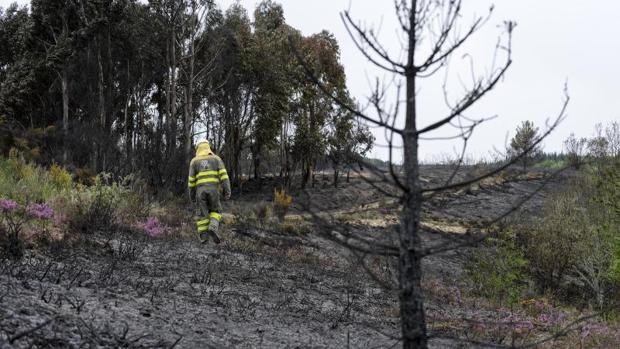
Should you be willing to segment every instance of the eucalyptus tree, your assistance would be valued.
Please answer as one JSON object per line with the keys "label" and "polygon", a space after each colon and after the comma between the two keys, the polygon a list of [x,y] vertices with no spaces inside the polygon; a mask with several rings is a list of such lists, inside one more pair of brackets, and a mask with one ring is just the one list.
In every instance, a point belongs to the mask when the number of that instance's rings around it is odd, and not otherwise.
{"label": "eucalyptus tree", "polygon": [[251,149],[255,179],[260,176],[261,168],[261,160],[264,154],[275,148],[284,121],[290,112],[289,103],[293,89],[292,65],[296,63],[288,45],[287,37],[291,32],[291,28],[285,24],[283,9],[280,5],[268,0],[259,4],[254,13],[254,53],[252,60],[256,78],[257,91],[254,103],[256,116],[252,129],[253,139]]}
{"label": "eucalyptus tree", "polygon": [[[340,108],[339,112],[333,115],[328,125],[329,128],[327,142],[327,156],[333,165],[334,177],[334,187],[338,188],[340,174],[345,166],[349,168],[359,163],[360,159],[364,157],[372,149],[375,138],[370,131],[368,125],[362,122],[349,111]],[[347,170],[347,182],[349,178],[348,175],[351,171]],[[350,102],[351,106],[354,103]]]}
{"label": "eucalyptus tree", "polygon": [[257,87],[251,60],[253,52],[254,40],[251,22],[246,10],[239,5],[233,5],[225,13],[221,27],[217,30],[218,36],[216,40],[221,44],[216,60],[216,67],[212,73],[215,80],[219,82],[220,86],[211,96],[211,101],[215,104],[223,139],[222,147],[223,159],[227,164],[232,184],[238,184],[241,174],[241,158],[242,150],[250,144],[251,129],[255,116],[254,103]]}
{"label": "eucalyptus tree", "polygon": [[69,121],[70,83],[69,70],[72,59],[80,42],[81,30],[81,25],[79,13],[79,4],[77,0],[46,1],[42,0],[32,0],[31,7],[33,26],[33,33],[35,44],[39,44],[45,54],[43,61],[46,66],[52,68],[57,75],[61,85],[62,103],[62,127],[64,142],[62,159],[64,163],[68,163],[68,146],[66,140],[69,133]]}
{"label": "eucalyptus tree", "polygon": [[46,97],[44,91],[50,78],[43,79],[41,75],[40,62],[37,56],[32,53],[33,39],[32,31],[33,21],[26,7],[20,7],[15,2],[4,11],[0,7],[0,115],[6,116],[8,120],[19,124],[23,127],[39,127],[47,124],[52,116],[47,113],[38,113],[39,108],[43,109],[51,103]]}
{"label": "eucalyptus tree", "polygon": [[[295,132],[293,137],[292,154],[294,164],[300,165],[302,174],[302,188],[304,188],[311,177],[313,169],[318,159],[327,153],[327,131],[326,124],[338,110],[333,100],[327,96],[310,79],[302,78],[296,85],[296,98],[294,106],[294,112]],[[322,87],[331,95],[344,99],[347,95],[344,69],[339,60],[340,53],[338,44],[333,35],[327,31],[301,39],[300,51],[304,58],[305,63],[310,67],[316,76],[322,83]]]}

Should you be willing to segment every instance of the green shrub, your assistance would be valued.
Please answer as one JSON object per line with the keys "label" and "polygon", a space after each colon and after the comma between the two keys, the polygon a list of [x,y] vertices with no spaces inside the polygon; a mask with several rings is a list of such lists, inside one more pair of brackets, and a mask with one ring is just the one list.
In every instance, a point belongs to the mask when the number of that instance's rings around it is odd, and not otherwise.
{"label": "green shrub", "polygon": [[[25,244],[23,234],[28,228],[37,227],[37,221],[46,221],[52,219],[54,215],[54,210],[46,204],[33,204],[21,205],[13,200],[0,197],[0,251],[4,255],[17,259],[23,257]],[[40,227],[46,225],[42,222]]]}
{"label": "green shrub", "polygon": [[543,291],[550,290],[559,290],[560,284],[565,280],[565,276],[574,269],[578,259],[588,251],[586,240],[589,234],[588,230],[588,218],[583,210],[580,210],[578,203],[579,197],[573,190],[553,195],[546,203],[541,216],[530,221],[526,226],[522,226],[524,248],[526,255],[530,262],[532,276]]}
{"label": "green shrub", "polygon": [[67,221],[69,231],[76,233],[92,233],[100,231],[111,231],[118,223],[116,211],[123,199],[124,189],[117,184],[107,185],[102,184],[102,180],[98,179],[93,187],[80,187],[73,195],[67,209]]}
{"label": "green shrub", "polygon": [[261,227],[264,227],[268,225],[271,221],[273,217],[273,207],[271,204],[262,202],[264,203],[262,203],[257,204],[254,208],[254,212],[257,219],[258,223]]}
{"label": "green shrub", "polygon": [[[150,214],[153,207],[152,203],[147,194],[147,186],[145,181],[133,175],[130,175],[125,177],[117,187],[117,195],[120,196],[118,202],[116,209],[116,218],[117,222],[127,225],[144,221]],[[171,218],[166,220],[166,224],[175,225],[175,223],[185,219],[187,215],[178,209],[179,205],[176,203],[169,203],[167,211],[171,211],[169,215]]]}
{"label": "green shrub", "polygon": [[255,210],[247,205],[239,205],[232,208],[231,213],[235,216],[234,223],[235,227],[240,230],[245,231],[257,228],[259,226],[259,222]]}
{"label": "green shrub", "polygon": [[500,304],[512,306],[520,301],[527,287],[527,270],[528,262],[525,258],[523,253],[516,245],[512,237],[487,241],[484,246],[476,251],[467,266],[466,271],[467,279],[473,292],[475,295],[484,297]]}
{"label": "green shrub", "polygon": [[558,170],[567,166],[568,164],[567,160],[561,159],[545,159],[535,164],[534,167],[537,168],[554,170]]}
{"label": "green shrub", "polygon": [[72,178],[70,173],[62,167],[58,165],[54,164],[50,167],[49,173],[52,181],[55,186],[60,190],[67,190],[71,188],[72,184]]}
{"label": "green shrub", "polygon": [[284,218],[290,207],[292,203],[292,197],[286,193],[285,189],[279,189],[274,190],[273,208],[276,215],[281,222],[284,221]]}
{"label": "green shrub", "polygon": [[549,292],[570,302],[583,301],[588,306],[602,308],[613,298],[617,298],[620,285],[620,166],[618,162],[610,161],[583,168],[579,176],[568,183],[567,190],[553,194],[546,201],[540,215],[515,228],[521,233],[520,243],[529,263],[529,273],[538,286],[540,292]]}
{"label": "green shrub", "polygon": [[88,186],[94,185],[97,179],[97,177],[94,171],[89,168],[77,168],[75,172],[76,180],[77,183]]}
{"label": "green shrub", "polygon": [[311,231],[311,227],[309,223],[304,221],[285,221],[278,224],[279,231],[288,235],[308,235]]}
{"label": "green shrub", "polygon": [[[48,169],[24,161],[20,154],[13,150],[10,158],[0,157],[0,199],[12,200],[25,207],[29,204],[48,203],[55,212],[53,219],[56,232],[62,235],[67,232],[80,233],[108,232],[116,229],[136,227],[150,216],[152,206],[145,193],[147,188],[145,182],[134,176],[128,176],[119,183],[112,181],[110,175],[104,173],[94,177],[92,171],[85,169],[77,169],[75,185],[69,172],[60,166],[54,164]],[[176,205],[166,204],[163,217],[178,226],[187,225],[187,218]],[[32,229],[41,231],[42,227],[33,223]]]}
{"label": "green shrub", "polygon": [[542,150],[540,144],[535,144],[540,138],[539,128],[534,126],[533,122],[529,121],[523,121],[522,124],[517,127],[515,136],[511,140],[508,150],[508,154],[511,159],[521,155],[517,162],[522,165],[524,170],[541,154]]}
{"label": "green shrub", "polygon": [[17,157],[13,157],[8,159],[0,158],[0,196],[13,199],[21,203],[34,202],[46,202],[59,192],[58,188],[50,179],[49,172],[41,167],[27,163]]}
{"label": "green shrub", "polygon": [[566,152],[566,156],[567,162],[570,166],[578,170],[583,166],[586,153],[587,139],[585,138],[578,138],[572,133],[564,142],[564,147]]}

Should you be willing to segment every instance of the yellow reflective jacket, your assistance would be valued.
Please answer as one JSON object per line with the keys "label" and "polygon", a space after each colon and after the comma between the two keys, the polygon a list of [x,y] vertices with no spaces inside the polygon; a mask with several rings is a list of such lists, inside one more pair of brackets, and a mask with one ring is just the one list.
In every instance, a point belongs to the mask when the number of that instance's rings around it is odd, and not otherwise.
{"label": "yellow reflective jacket", "polygon": [[201,186],[213,186],[217,188],[221,185],[225,195],[230,195],[230,181],[223,162],[220,157],[214,154],[207,142],[202,142],[197,145],[196,155],[191,161],[189,171],[188,186],[190,190],[190,196],[195,188]]}

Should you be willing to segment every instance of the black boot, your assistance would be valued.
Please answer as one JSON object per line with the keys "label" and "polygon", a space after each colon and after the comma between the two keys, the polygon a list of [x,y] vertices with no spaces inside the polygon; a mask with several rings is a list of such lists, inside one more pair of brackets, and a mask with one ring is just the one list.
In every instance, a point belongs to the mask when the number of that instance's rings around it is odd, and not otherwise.
{"label": "black boot", "polygon": [[210,233],[211,238],[215,244],[219,244],[221,243],[221,239],[219,237],[216,232],[212,231]]}

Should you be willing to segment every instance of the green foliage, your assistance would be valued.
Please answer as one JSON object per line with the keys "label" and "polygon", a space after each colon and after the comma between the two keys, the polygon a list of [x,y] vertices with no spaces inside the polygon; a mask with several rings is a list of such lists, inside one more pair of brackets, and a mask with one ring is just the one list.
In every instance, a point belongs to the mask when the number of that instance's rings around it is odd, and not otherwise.
{"label": "green foliage", "polygon": [[309,223],[303,220],[299,220],[289,221],[285,220],[285,221],[279,223],[278,230],[284,234],[296,236],[294,235],[301,236],[308,235],[312,231],[311,226]]}
{"label": "green foliage", "polygon": [[351,165],[357,163],[359,159],[364,156],[370,151],[375,140],[367,125],[361,123],[357,120],[350,113],[344,112],[338,114],[331,122],[332,127],[328,137],[328,153],[336,171],[335,186],[337,186],[338,177],[337,176],[343,165],[347,164]]}
{"label": "green foliage", "polygon": [[567,166],[567,161],[562,159],[545,159],[535,164],[533,167],[545,169],[556,170],[563,168]]}
{"label": "green foliage", "polygon": [[614,283],[620,283],[620,232],[614,239],[613,245],[612,258],[609,275],[611,279]]}
{"label": "green foliage", "polygon": [[285,189],[275,189],[274,192],[273,205],[273,209],[280,222],[284,221],[284,217],[285,217],[292,203],[292,197],[286,193]]}
{"label": "green foliage", "polygon": [[515,136],[511,139],[509,150],[508,148],[508,153],[511,158],[521,156],[518,162],[522,165],[524,169],[531,165],[534,159],[540,154],[541,150],[540,144],[535,144],[540,140],[539,129],[530,121],[524,121],[521,125],[517,127]]}
{"label": "green foliage", "polygon": [[288,47],[288,41],[289,29],[284,26],[284,16],[282,6],[271,1],[265,1],[260,3],[255,12],[255,39],[251,59],[254,73],[256,78],[255,82],[259,91],[255,101],[256,111],[256,121],[252,131],[255,137],[252,151],[254,159],[260,159],[263,148],[269,149],[276,145],[276,141],[284,121],[290,111],[289,99],[293,86],[293,82],[290,78],[294,59]]}
{"label": "green foliage", "polygon": [[[511,227],[512,232],[488,243],[476,253],[468,270],[468,276],[476,293],[502,303],[513,304],[524,290],[523,286],[530,280],[536,286],[539,293],[553,295],[564,301],[602,309],[611,302],[617,302],[620,288],[620,159],[607,157],[603,160],[580,168],[580,172],[568,181],[566,190],[551,193],[538,214],[520,220]],[[559,157],[548,156],[548,161],[558,161]]]}
{"label": "green foliage", "polygon": [[260,203],[256,205],[255,212],[257,218],[260,225],[264,227],[265,226],[270,223],[270,221],[273,216],[273,207],[271,204],[267,203]]}
{"label": "green foliage", "polygon": [[[108,232],[123,226],[128,227],[143,221],[147,218],[152,208],[142,192],[146,184],[132,175],[119,182],[112,182],[109,174],[100,174],[95,178],[93,186],[78,185],[76,189],[64,196],[64,211],[66,215],[66,223],[69,231],[76,233],[83,233],[90,234],[96,232]],[[185,217],[177,214],[177,220]]]}
{"label": "green foliage", "polygon": [[88,186],[94,185],[96,181],[96,176],[93,170],[89,168],[77,168],[75,172],[76,180],[77,183]]}
{"label": "green foliage", "polygon": [[0,198],[12,199],[23,205],[30,203],[49,203],[57,214],[57,228],[71,232],[90,233],[101,231],[109,231],[121,225],[130,226],[142,221],[150,214],[151,206],[143,194],[145,187],[145,183],[134,176],[125,178],[121,183],[111,182],[109,175],[103,174],[89,179],[90,185],[78,183],[74,185],[70,173],[65,169],[57,165],[52,165],[49,170],[39,166],[24,162],[18,158],[0,158]]}
{"label": "green foliage", "polygon": [[474,294],[485,297],[499,303],[499,304],[512,306],[520,301],[527,286],[526,282],[528,262],[523,253],[514,241],[514,238],[504,238],[487,242],[485,246],[475,252],[472,259],[468,265],[467,270],[468,281],[471,285]]}
{"label": "green foliage", "polygon": [[[119,177],[141,172],[153,186],[182,191],[185,183],[181,180],[194,138],[191,133],[193,125],[200,123],[206,126],[206,136],[225,160],[234,185],[251,160],[257,177],[262,169],[274,173],[279,164],[287,174],[300,168],[308,177],[313,168],[328,157],[334,158],[337,168],[350,155],[364,155],[373,141],[370,131],[323,94],[307,76],[305,67],[299,63],[289,42],[290,37],[303,59],[331,93],[350,102],[338,42],[328,31],[306,36],[286,23],[283,6],[269,0],[258,3],[253,20],[239,3],[223,11],[211,1],[127,1],[105,2],[90,0],[32,1],[30,8],[13,6],[0,14],[0,152],[5,157],[13,147],[24,160],[47,165],[61,163],[68,168],[92,168],[92,173],[77,173],[76,183],[91,185],[95,173],[110,172]],[[261,162],[269,153],[274,159]]]}
{"label": "green foliage", "polygon": [[573,191],[568,191],[553,195],[546,203],[541,215],[529,222],[527,227],[522,227],[524,248],[531,265],[531,275],[543,291],[558,291],[566,276],[574,270],[580,258],[589,252],[587,242],[592,232],[589,227],[589,219],[586,212],[579,208],[580,195]]}
{"label": "green foliage", "polygon": [[520,241],[530,266],[529,273],[541,291],[553,293],[567,300],[584,300],[588,305],[601,308],[611,300],[616,298],[620,285],[620,161],[611,159],[606,162],[583,168],[579,176],[570,182],[568,190],[556,193],[549,197],[539,217],[530,220],[518,228],[522,234]]}
{"label": "green foliage", "polygon": [[567,161],[569,165],[576,169],[580,169],[584,162],[586,153],[587,139],[583,138],[578,138],[572,133],[564,142],[564,148],[566,152]]}
{"label": "green foliage", "polygon": [[591,199],[591,203],[594,207],[595,212],[591,214],[600,222],[597,227],[598,231],[608,237],[610,244],[612,244],[612,258],[610,272],[610,276],[615,284],[620,285],[620,158],[610,159],[606,166],[600,166],[593,177],[593,185],[595,193]]}
{"label": "green foliage", "polygon": [[70,173],[65,169],[58,165],[54,164],[50,167],[49,173],[52,181],[55,186],[60,190],[67,190],[71,189],[72,183],[72,178]]}
{"label": "green foliage", "polygon": [[0,157],[0,196],[7,198],[13,199],[21,203],[32,202],[47,202],[59,193],[59,188],[52,178],[49,172],[39,166],[27,163],[20,159],[15,157],[7,159]]}
{"label": "green foliage", "polygon": [[259,227],[259,221],[253,206],[250,206],[241,204],[231,208],[231,213],[235,216],[234,222],[234,226],[241,231],[248,231]]}
{"label": "green foliage", "polygon": [[115,216],[116,208],[122,200],[124,189],[116,184],[110,185],[103,185],[99,180],[96,185],[91,187],[83,187],[72,196],[66,209],[67,215],[67,224],[69,231],[75,233],[90,234],[103,231],[104,232],[112,231],[116,226]]}
{"label": "green foliage", "polygon": [[232,212],[235,218],[234,223],[240,230],[265,229],[270,228],[276,224],[274,213],[273,204],[266,202],[258,202],[260,203],[244,204],[238,205],[232,208]]}
{"label": "green foliage", "polygon": [[24,253],[24,233],[31,228],[42,228],[47,224],[36,222],[52,219],[55,211],[46,204],[34,204],[22,205],[10,199],[0,198],[0,252],[12,258],[18,259],[22,257]]}

